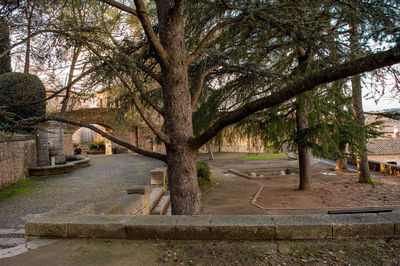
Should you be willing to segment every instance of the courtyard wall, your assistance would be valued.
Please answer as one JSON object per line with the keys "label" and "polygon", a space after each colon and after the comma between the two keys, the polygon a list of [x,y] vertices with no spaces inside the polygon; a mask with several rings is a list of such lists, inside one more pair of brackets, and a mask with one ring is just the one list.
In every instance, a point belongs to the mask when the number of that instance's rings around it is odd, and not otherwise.
{"label": "courtyard wall", "polygon": [[37,153],[36,140],[34,136],[0,136],[0,189],[3,189],[29,176],[29,167],[35,167],[37,163]]}

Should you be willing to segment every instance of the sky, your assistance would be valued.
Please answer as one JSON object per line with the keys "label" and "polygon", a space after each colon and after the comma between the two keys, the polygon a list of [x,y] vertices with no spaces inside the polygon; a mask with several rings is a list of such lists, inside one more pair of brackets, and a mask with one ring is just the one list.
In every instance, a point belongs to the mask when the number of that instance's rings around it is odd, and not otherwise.
{"label": "sky", "polygon": [[400,104],[399,99],[382,99],[376,104],[374,100],[372,99],[367,99],[363,98],[363,107],[364,111],[380,111],[384,109],[396,108],[400,108]]}

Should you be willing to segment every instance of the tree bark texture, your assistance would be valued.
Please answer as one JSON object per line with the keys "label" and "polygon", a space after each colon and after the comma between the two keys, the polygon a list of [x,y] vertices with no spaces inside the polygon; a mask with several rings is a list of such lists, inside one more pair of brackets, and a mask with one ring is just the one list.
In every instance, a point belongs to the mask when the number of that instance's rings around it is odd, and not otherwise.
{"label": "tree bark texture", "polygon": [[[4,52],[9,48],[10,44],[9,33],[9,29],[8,24],[6,18],[2,17],[0,17],[0,55]],[[1,58],[0,59],[0,75],[6,73],[11,72],[11,60],[10,53],[9,51],[6,55]]]}
{"label": "tree bark texture", "polygon": [[170,143],[166,143],[168,171],[168,175],[171,193],[171,198],[172,214],[176,215],[181,214],[200,214],[201,210],[200,191],[197,180],[196,163],[196,150],[189,147],[189,139],[193,137],[191,100],[188,82],[188,69],[186,53],[183,13],[182,7],[177,7],[175,1],[168,0],[158,0],[157,7],[159,26],[159,35],[160,41],[167,53],[167,59],[165,64],[161,64],[162,74],[162,85],[164,101],[165,118],[165,132],[171,139]]}
{"label": "tree bark texture", "polygon": [[365,123],[365,119],[363,111],[362,102],[362,97],[361,80],[360,75],[352,76],[352,87],[353,107],[357,122],[361,129],[360,132],[360,137],[359,170],[359,183],[371,183],[372,181],[368,163],[368,160],[366,144],[366,135],[364,129]]}
{"label": "tree bark texture", "polygon": [[299,190],[312,190],[311,162],[311,148],[307,144],[307,137],[304,132],[308,127],[307,99],[307,95],[303,94],[296,97],[296,113],[297,135],[298,158],[299,162]]}
{"label": "tree bark texture", "polygon": [[60,113],[60,117],[64,117],[64,115],[68,107],[72,86],[68,86],[68,85],[72,83],[74,75],[75,68],[81,49],[80,47],[75,47],[74,50],[73,56],[69,73],[67,84],[67,87],[65,96],[63,100],[61,109]]}
{"label": "tree bark texture", "polygon": [[[364,129],[365,125],[365,119],[363,111],[362,100],[362,96],[361,77],[360,74],[352,76],[351,82],[352,80],[352,92],[353,110],[355,115],[356,121],[360,128],[360,135],[359,172],[359,183],[371,183],[372,181],[368,163],[367,149],[366,144],[366,134]],[[351,20],[349,24],[350,32],[350,45],[353,55],[356,56],[359,54],[360,49],[359,45],[357,27],[357,23]]]}
{"label": "tree bark texture", "polygon": [[[344,158],[338,158],[336,161],[336,166],[334,170],[337,171],[341,171],[345,169],[347,169],[347,160],[344,156]],[[340,140],[339,147],[339,148],[342,154],[345,154],[346,152],[346,148],[347,144],[341,141]]]}

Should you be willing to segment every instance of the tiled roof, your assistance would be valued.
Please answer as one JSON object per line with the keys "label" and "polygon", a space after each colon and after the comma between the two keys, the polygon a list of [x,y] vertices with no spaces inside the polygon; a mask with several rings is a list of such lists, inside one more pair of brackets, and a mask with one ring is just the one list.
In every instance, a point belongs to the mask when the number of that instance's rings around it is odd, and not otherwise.
{"label": "tiled roof", "polygon": [[367,144],[368,154],[387,155],[400,154],[400,139],[398,138],[378,138],[374,139],[370,139]]}

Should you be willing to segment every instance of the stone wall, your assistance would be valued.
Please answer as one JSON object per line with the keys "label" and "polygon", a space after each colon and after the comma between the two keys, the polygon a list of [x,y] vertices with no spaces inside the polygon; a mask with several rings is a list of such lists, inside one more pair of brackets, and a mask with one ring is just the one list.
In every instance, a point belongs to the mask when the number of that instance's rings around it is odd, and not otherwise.
{"label": "stone wall", "polygon": [[72,134],[65,134],[64,137],[64,145],[65,155],[73,155],[74,153],[74,149],[73,145]]}
{"label": "stone wall", "polygon": [[0,189],[3,189],[29,176],[29,167],[35,167],[37,159],[36,140],[34,136],[0,136]]}

